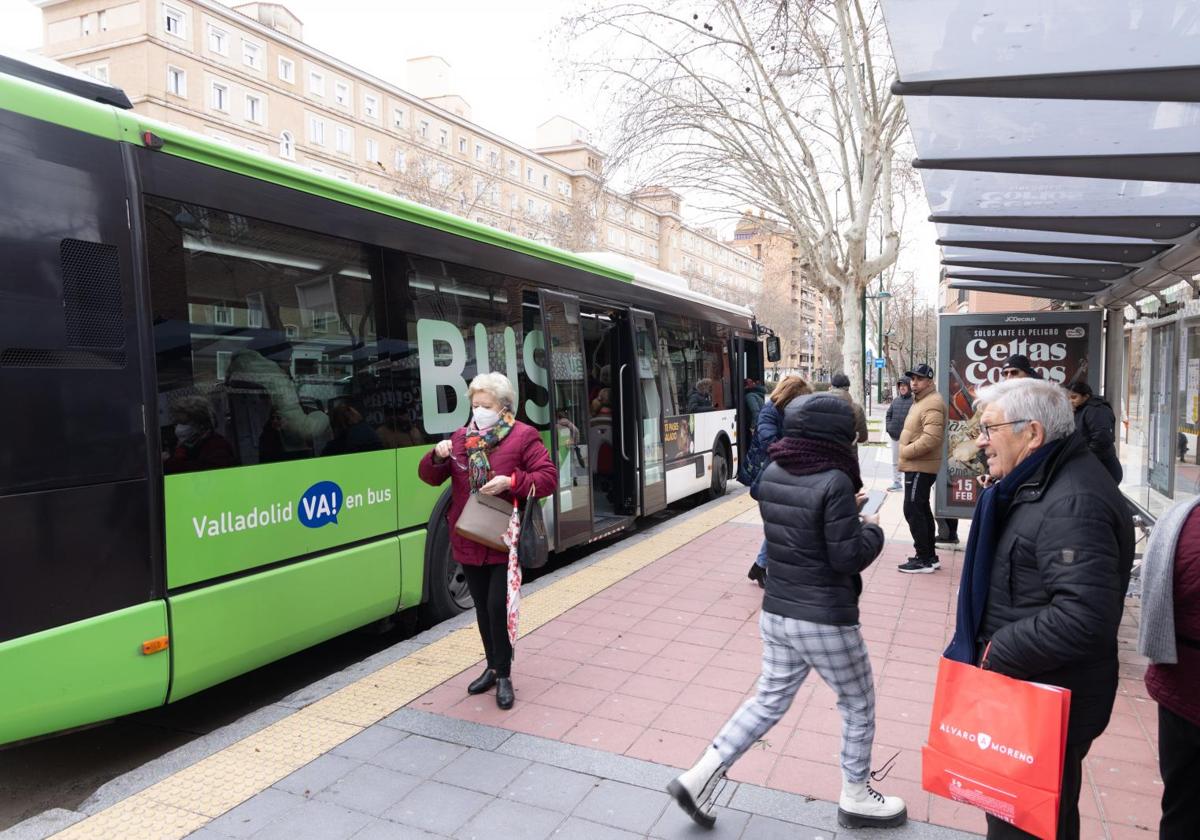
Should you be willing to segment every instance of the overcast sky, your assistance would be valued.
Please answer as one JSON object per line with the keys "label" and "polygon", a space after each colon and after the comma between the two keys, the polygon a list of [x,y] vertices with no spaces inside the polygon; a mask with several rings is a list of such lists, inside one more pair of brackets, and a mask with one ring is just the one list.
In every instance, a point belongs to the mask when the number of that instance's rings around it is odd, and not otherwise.
{"label": "overcast sky", "polygon": [[[572,4],[534,0],[454,0],[450,2],[397,2],[393,0],[284,0],[284,4],[303,22],[306,43],[399,86],[406,87],[405,59],[418,56],[439,55],[451,64],[457,92],[473,107],[473,121],[521,145],[534,146],[537,126],[558,113],[595,130],[596,107],[572,88],[557,66],[564,52],[554,39],[559,17]],[[907,244],[898,268],[916,271],[930,298],[935,294],[938,259],[933,225],[920,222],[928,213],[922,194],[909,199]],[[26,0],[0,0],[0,45],[30,50],[41,46],[41,10]]]}

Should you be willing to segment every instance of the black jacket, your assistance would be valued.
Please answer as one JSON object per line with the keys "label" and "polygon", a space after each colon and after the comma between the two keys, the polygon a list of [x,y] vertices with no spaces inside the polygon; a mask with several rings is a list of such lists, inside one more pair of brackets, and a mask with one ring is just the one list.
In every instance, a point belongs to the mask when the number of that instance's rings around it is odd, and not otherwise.
{"label": "black jacket", "polygon": [[[762,610],[779,615],[827,625],[856,625],[859,621],[858,597],[862,590],[860,572],[871,564],[883,548],[884,536],[880,527],[860,522],[852,481],[841,469],[801,476],[790,473],[776,461],[765,469],[757,491],[767,544],[768,571]],[[849,449],[854,432],[853,419],[845,404],[821,394],[802,398],[789,405],[784,417],[784,435],[794,435],[801,426],[807,436],[842,440]]]}
{"label": "black jacket", "polygon": [[907,416],[913,404],[913,398],[910,391],[908,395],[894,397],[887,410],[885,420],[885,431],[892,440],[899,440]]}
{"label": "black jacket", "polygon": [[1079,435],[1073,433],[1016,493],[996,545],[981,636],[990,642],[984,666],[1013,677],[1062,686],[1072,690],[1068,739],[1074,743],[1098,737],[1107,725],[1114,701],[1118,677],[1117,638],[1134,552],[1132,519],[1122,494]]}
{"label": "black jacket", "polygon": [[1115,416],[1109,402],[1093,394],[1082,406],[1075,410],[1075,421],[1076,429],[1086,442],[1089,449],[1097,456],[1108,472],[1120,483],[1122,471],[1115,449]]}

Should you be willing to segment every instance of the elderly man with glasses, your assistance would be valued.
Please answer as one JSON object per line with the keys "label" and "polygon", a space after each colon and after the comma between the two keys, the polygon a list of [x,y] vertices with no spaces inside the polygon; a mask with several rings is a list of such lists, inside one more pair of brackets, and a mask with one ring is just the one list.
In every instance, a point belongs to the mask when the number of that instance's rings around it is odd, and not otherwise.
{"label": "elderly man with glasses", "polygon": [[[958,598],[956,630],[945,656],[1017,678],[1066,687],[1072,691],[1057,838],[1074,839],[1081,835],[1078,805],[1083,761],[1093,741],[1108,725],[1118,683],[1117,635],[1134,554],[1133,523],[1122,495],[1086,442],[1076,433],[1072,411],[1064,389],[1050,382],[1019,379],[981,389],[976,400],[983,408],[976,446],[985,453],[995,483],[981,494],[972,522]],[[988,838],[1024,838],[1033,836],[989,815]]]}

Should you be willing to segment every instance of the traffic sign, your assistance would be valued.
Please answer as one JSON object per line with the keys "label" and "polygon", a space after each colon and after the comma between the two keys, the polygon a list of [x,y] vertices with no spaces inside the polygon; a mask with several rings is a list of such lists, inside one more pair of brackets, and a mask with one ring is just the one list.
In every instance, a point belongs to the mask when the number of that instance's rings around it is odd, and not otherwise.
{"label": "traffic sign", "polygon": [[874,367],[881,369],[886,366],[886,360],[883,358],[878,358],[874,360]]}

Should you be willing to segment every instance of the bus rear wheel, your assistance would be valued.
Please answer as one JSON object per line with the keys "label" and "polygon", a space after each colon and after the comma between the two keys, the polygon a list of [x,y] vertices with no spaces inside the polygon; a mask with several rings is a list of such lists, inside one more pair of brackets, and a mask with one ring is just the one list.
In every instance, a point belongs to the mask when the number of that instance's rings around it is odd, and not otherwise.
{"label": "bus rear wheel", "polygon": [[461,565],[453,557],[450,542],[450,530],[444,514],[448,504],[448,492],[445,497],[446,505],[439,503],[435,508],[428,531],[426,551],[426,569],[429,576],[428,597],[424,611],[430,624],[435,624],[452,617],[474,606]]}
{"label": "bus rear wheel", "polygon": [[708,499],[716,499],[726,495],[729,475],[729,451],[723,443],[714,447],[712,467],[712,477],[710,487],[707,493]]}

